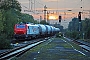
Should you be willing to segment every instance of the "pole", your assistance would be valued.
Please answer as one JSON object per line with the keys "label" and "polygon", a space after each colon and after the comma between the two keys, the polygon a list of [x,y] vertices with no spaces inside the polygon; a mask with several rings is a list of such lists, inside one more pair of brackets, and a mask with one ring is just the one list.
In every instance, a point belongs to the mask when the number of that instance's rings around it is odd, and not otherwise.
{"label": "pole", "polygon": [[46,11],[47,8],[45,4],[44,9],[44,19],[47,23],[46,18],[46,13],[47,9]]}
{"label": "pole", "polygon": [[89,11],[89,19],[90,17],[90,9]]}
{"label": "pole", "polygon": [[32,0],[29,0],[29,10],[33,11],[32,10],[33,3]]}
{"label": "pole", "polygon": [[47,10],[47,21],[49,24],[49,12]]}
{"label": "pole", "polygon": [[81,22],[79,22],[79,33],[81,30]]}
{"label": "pole", "polygon": [[29,1],[29,11],[30,9],[30,0]]}
{"label": "pole", "polygon": [[81,28],[82,30],[81,25],[81,13],[80,11],[78,15],[79,25],[79,35],[80,37]]}
{"label": "pole", "polygon": [[31,12],[32,10],[33,4],[32,0],[31,1]]}
{"label": "pole", "polygon": [[42,16],[40,16],[40,19],[39,24],[42,20]]}
{"label": "pole", "polygon": [[84,41],[84,37],[85,33],[83,33],[83,39]]}
{"label": "pole", "polygon": [[35,0],[34,1],[34,14],[35,12],[35,2],[36,4]]}

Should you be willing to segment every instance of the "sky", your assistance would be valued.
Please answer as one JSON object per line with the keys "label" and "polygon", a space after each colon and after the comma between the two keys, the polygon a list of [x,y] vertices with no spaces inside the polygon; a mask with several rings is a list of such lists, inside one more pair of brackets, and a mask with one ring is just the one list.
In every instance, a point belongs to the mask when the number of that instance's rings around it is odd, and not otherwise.
{"label": "sky", "polygon": [[[21,4],[22,8],[22,12],[25,13],[27,13],[34,16],[35,19],[39,19],[41,15],[43,18],[43,12],[45,4],[47,7],[47,11],[48,9],[50,13],[56,13],[56,10],[58,10],[58,15],[64,16],[61,18],[63,18],[62,21],[63,19],[62,24],[62,25],[67,26],[69,25],[67,25],[69,22],[69,20],[70,22],[73,17],[77,17],[78,12],[81,11],[86,10],[90,10],[90,0],[32,0],[32,7],[31,9],[31,4],[28,3],[31,3],[31,0],[18,0]],[[90,17],[88,15],[90,14],[83,14],[82,17],[83,20],[85,17]],[[30,10],[30,9],[34,11],[34,13],[32,12],[24,11],[26,10]],[[88,11],[85,11],[83,12],[88,13]],[[68,11],[68,10],[72,10],[73,11]]]}

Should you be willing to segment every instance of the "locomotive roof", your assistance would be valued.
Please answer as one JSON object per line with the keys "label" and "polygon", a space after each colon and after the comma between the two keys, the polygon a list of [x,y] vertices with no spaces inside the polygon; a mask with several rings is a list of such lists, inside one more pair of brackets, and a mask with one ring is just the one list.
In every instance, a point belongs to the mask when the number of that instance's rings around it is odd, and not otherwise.
{"label": "locomotive roof", "polygon": [[29,24],[25,24],[28,26],[37,26],[39,25]]}

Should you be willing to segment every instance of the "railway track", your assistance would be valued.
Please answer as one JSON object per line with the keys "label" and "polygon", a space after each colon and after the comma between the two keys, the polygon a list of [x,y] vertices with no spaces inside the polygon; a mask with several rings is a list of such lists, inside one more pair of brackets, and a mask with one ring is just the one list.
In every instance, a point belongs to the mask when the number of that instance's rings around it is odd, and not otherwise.
{"label": "railway track", "polygon": [[78,43],[79,47],[80,46],[87,51],[90,52],[90,43],[79,40],[75,40],[74,42]]}
{"label": "railway track", "polygon": [[[90,43],[86,42],[82,40],[77,40],[71,39],[64,37],[65,39],[74,43],[81,47],[83,50],[82,51],[85,55],[90,56]],[[79,52],[80,52],[80,51],[79,50]]]}
{"label": "railway track", "polygon": [[0,55],[0,60],[4,60],[14,58],[12,57],[17,57],[21,55],[30,49],[46,41],[48,39],[43,39],[45,40],[41,40],[30,44],[23,45],[25,46],[18,47],[9,51],[5,52],[1,54]]}
{"label": "railway track", "polygon": [[72,40],[65,37],[63,37],[69,41],[72,41],[77,44],[84,49],[89,52],[90,52],[90,43],[80,40]]}

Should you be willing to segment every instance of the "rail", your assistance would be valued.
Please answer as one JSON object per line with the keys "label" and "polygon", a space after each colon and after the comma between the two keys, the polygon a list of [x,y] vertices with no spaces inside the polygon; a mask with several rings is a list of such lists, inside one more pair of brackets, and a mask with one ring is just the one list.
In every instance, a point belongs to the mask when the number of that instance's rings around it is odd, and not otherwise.
{"label": "rail", "polygon": [[42,40],[44,41],[41,41],[31,44],[26,45],[22,47],[17,48],[5,53],[1,54],[0,56],[0,60],[4,60],[9,59],[16,56],[16,57],[22,54],[32,48],[46,41],[47,40]]}

